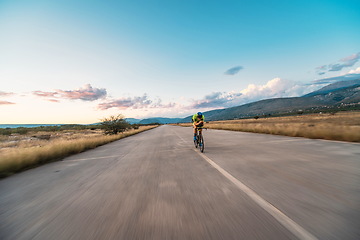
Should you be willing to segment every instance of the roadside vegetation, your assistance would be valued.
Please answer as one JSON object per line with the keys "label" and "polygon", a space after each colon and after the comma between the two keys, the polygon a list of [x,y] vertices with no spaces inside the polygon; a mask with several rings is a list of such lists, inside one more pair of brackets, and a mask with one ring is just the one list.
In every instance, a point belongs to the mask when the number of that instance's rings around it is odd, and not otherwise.
{"label": "roadside vegetation", "polygon": [[62,159],[68,156],[101,146],[107,143],[114,141],[157,127],[157,125],[147,126],[131,125],[127,123],[121,126],[121,130],[117,130],[117,134],[108,134],[101,124],[91,126],[69,125],[20,129],[0,129],[0,178],[2,178],[24,170]]}
{"label": "roadside vegetation", "polygon": [[101,126],[104,131],[104,133],[108,135],[112,135],[117,134],[123,132],[127,129],[131,127],[131,125],[127,122],[125,121],[124,117],[120,114],[121,115],[114,116],[114,115],[103,119],[101,123]]}
{"label": "roadside vegetation", "polygon": [[[360,142],[360,111],[355,111],[353,112],[344,112],[315,114],[279,117],[259,117],[257,116],[252,119],[244,119],[221,121],[212,121],[205,124],[205,128],[248,132],[272,134],[317,139],[322,139],[355,142]],[[191,123],[179,124],[185,126],[191,126]]]}
{"label": "roadside vegetation", "polygon": [[24,127],[12,128],[0,128],[0,136],[2,135],[9,136],[13,134],[17,134],[24,135],[30,132],[59,132],[69,130],[90,130],[101,129],[101,125],[98,124],[90,125],[70,124],[64,124],[66,125],[50,126],[43,126],[28,128]]}

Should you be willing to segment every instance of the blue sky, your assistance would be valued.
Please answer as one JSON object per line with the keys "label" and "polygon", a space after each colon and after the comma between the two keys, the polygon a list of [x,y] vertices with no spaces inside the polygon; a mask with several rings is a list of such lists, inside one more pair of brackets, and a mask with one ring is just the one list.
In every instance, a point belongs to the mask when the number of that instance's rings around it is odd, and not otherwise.
{"label": "blue sky", "polygon": [[0,123],[91,123],[108,116],[121,113],[127,117],[184,117],[195,112],[234,106],[267,98],[300,96],[335,81],[360,77],[360,1],[337,1],[240,1],[149,0],[115,1],[37,1],[0,0]]}

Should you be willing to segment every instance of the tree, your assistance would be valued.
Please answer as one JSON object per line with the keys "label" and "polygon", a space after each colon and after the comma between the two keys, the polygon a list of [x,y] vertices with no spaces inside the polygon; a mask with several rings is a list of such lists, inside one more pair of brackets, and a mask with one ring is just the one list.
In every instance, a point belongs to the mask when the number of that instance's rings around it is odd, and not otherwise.
{"label": "tree", "polygon": [[126,120],[125,120],[123,115],[120,114],[116,116],[113,115],[109,117],[105,118],[101,120],[102,122],[100,123],[105,134],[117,134],[124,131],[131,126]]}

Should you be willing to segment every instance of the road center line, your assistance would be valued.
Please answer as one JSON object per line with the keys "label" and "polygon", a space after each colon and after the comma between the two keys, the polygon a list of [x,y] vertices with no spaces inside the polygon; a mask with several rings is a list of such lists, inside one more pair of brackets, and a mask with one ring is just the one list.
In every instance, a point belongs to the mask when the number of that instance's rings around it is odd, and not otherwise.
{"label": "road center line", "polygon": [[173,131],[182,141],[186,143],[187,141],[182,137],[175,131],[173,129]]}
{"label": "road center line", "polygon": [[241,190],[246,194],[261,207],[277,220],[281,224],[288,230],[301,240],[316,240],[317,238],[303,228],[287,216],[273,205],[262,198],[256,193],[251,189],[244,184],[218,165],[205,155],[194,149],[194,151],[198,154],[211,165],[233,183]]}

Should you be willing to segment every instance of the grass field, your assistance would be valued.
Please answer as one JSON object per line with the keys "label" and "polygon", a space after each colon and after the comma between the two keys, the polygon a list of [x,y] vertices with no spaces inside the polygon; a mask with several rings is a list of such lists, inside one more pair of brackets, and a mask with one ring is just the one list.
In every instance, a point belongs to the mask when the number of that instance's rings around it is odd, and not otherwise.
{"label": "grass field", "polygon": [[7,136],[0,136],[0,177],[5,177],[20,171],[64,158],[73,154],[79,153],[116,140],[148,130],[157,126],[143,126],[138,129],[134,129],[115,135],[104,135],[101,130],[79,130],[55,132],[32,132],[22,135],[19,134]]}
{"label": "grass field", "polygon": [[[339,112],[335,114],[318,114],[302,115],[283,117],[264,118],[221,121],[213,121],[205,124],[205,128],[227,130],[248,132],[261,133],[280,135],[318,139],[323,139],[356,142],[360,142],[360,111],[354,112]],[[181,124],[179,125],[186,126],[191,126],[191,123]]]}

